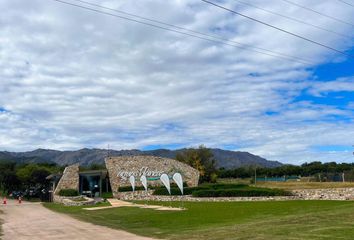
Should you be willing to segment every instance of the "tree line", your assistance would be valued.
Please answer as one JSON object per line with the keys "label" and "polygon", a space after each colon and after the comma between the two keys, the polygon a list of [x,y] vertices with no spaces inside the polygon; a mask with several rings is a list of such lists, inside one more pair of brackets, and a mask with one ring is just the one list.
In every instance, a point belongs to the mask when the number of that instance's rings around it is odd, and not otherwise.
{"label": "tree line", "polygon": [[10,161],[2,160],[4,161],[0,161],[0,190],[6,194],[8,194],[14,191],[23,191],[30,188],[46,188],[48,184],[46,177],[53,173],[62,172],[63,168],[54,163],[21,163]]}
{"label": "tree line", "polygon": [[[207,182],[216,182],[218,178],[253,178],[256,170],[258,177],[272,177],[295,176],[308,177],[315,176],[319,181],[326,180],[331,181],[344,174],[346,181],[354,181],[354,163],[339,163],[333,162],[325,163],[317,162],[305,163],[299,166],[293,165],[284,165],[274,168],[268,168],[256,166],[250,166],[231,169],[217,168],[216,161],[211,150],[203,145],[196,148],[187,149],[183,152],[177,154],[176,160],[187,164],[197,169],[200,173],[200,183]],[[30,188],[42,188],[48,186],[47,176],[53,173],[59,173],[63,171],[66,166],[60,166],[54,163],[22,163],[11,161],[0,160],[0,189],[6,193],[10,193],[16,190],[22,190]],[[91,164],[93,165],[80,167],[80,170],[92,170],[105,169],[105,166],[101,164]]]}
{"label": "tree line", "polygon": [[310,177],[314,177],[321,178],[317,180],[324,180],[326,179],[333,180],[335,176],[340,176],[344,173],[348,181],[354,181],[354,163],[337,163],[335,162],[323,163],[316,161],[315,162],[305,163],[299,166],[293,165],[283,165],[279,167],[273,168],[268,168],[253,166],[243,167],[232,169],[227,169],[221,168],[218,172],[218,177],[223,178],[250,178],[255,176],[255,170],[258,177],[274,177],[293,176]]}

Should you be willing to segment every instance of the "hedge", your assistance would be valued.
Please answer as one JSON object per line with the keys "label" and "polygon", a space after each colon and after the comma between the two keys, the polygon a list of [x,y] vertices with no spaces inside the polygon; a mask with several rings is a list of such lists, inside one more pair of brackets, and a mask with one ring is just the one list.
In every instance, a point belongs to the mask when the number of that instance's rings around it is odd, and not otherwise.
{"label": "hedge", "polygon": [[237,189],[250,187],[248,185],[244,184],[204,184],[197,187],[200,189],[213,189],[217,190],[230,189]]}
{"label": "hedge", "polygon": [[[128,192],[133,191],[131,186],[123,186],[118,188],[118,192]],[[135,191],[144,190],[146,189],[142,186],[135,186]]]}
{"label": "hedge", "polygon": [[[170,195],[165,187],[159,187],[158,189],[157,187],[153,193],[153,195]],[[193,191],[197,190],[197,188],[189,187],[183,189],[184,193],[184,195],[190,195],[194,192]],[[182,195],[180,189],[178,188],[173,187],[172,189],[171,187],[171,195]]]}
{"label": "hedge", "polygon": [[77,190],[73,189],[61,189],[58,194],[60,195],[58,196],[68,196],[66,197],[74,196],[78,196],[79,194],[79,193]]}
{"label": "hedge", "polygon": [[[184,190],[184,195],[190,195],[194,192],[200,190],[216,190],[245,188],[248,187],[247,185],[243,184],[204,184],[197,187],[185,187]],[[155,192],[154,190],[153,195],[170,195],[165,187],[156,187]],[[182,195],[179,189],[180,188],[175,187],[171,185],[171,195]]]}
{"label": "hedge", "polygon": [[290,192],[283,190],[279,189],[253,188],[249,187],[251,188],[239,189],[224,189],[214,190],[210,189],[200,190],[195,191],[192,193],[193,197],[255,197],[282,196],[290,196],[291,194]]}
{"label": "hedge", "polygon": [[[118,188],[118,192],[129,192],[133,191],[131,186],[122,186]],[[148,186],[148,189],[164,189],[166,190],[166,194],[156,194],[159,195],[167,195],[168,193],[164,186]],[[146,189],[142,186],[135,186],[135,191],[141,191]],[[172,188],[177,188],[177,185],[174,183],[173,183],[170,184],[172,190]],[[184,188],[187,188],[188,186],[186,182],[183,182]],[[158,190],[161,191],[163,190]]]}

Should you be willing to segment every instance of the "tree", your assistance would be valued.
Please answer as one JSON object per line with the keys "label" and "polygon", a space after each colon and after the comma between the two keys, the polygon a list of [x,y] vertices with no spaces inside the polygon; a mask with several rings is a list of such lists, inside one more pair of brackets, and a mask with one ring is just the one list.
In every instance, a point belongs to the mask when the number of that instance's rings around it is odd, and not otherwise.
{"label": "tree", "polygon": [[0,162],[0,190],[4,190],[7,193],[9,193],[19,187],[21,183],[19,179],[17,178],[15,170],[16,163],[14,162],[3,160],[1,161]]}
{"label": "tree", "polygon": [[51,171],[49,167],[38,165],[40,164],[28,164],[18,169],[16,173],[17,176],[21,181],[25,187],[43,186],[47,183],[46,177],[51,174]]}
{"label": "tree", "polygon": [[210,149],[206,148],[206,147],[202,145],[197,149],[195,149],[191,148],[177,154],[176,159],[179,161],[187,164],[198,170],[200,174],[200,182],[215,182],[217,178],[217,174],[216,163],[214,156]]}

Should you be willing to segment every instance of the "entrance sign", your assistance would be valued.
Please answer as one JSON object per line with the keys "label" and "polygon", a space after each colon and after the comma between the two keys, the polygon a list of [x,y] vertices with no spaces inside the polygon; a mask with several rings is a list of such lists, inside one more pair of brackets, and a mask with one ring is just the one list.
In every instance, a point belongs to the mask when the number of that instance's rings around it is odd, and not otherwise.
{"label": "entrance sign", "polygon": [[173,179],[179,188],[183,196],[183,182],[182,175],[179,173],[175,173],[172,178],[173,178]]}
{"label": "entrance sign", "polygon": [[160,179],[161,181],[164,185],[168,191],[171,196],[170,183],[170,181],[168,175],[164,173],[164,174],[161,175]]}
{"label": "entrance sign", "polygon": [[140,181],[141,181],[143,186],[144,186],[146,192],[147,190],[147,179],[145,175],[143,175],[140,177]]}
{"label": "entrance sign", "polygon": [[114,197],[118,198],[125,194],[118,189],[132,185],[128,179],[133,175],[135,179],[135,191],[138,185],[143,186],[142,176],[146,176],[147,186],[162,186],[161,177],[163,174],[167,174],[171,178],[170,181],[175,182],[171,179],[175,173],[180,173],[183,177],[183,181],[187,183],[188,186],[193,187],[198,185],[199,177],[199,171],[186,164],[173,159],[150,156],[141,155],[137,156],[127,156],[107,157],[105,160],[112,191]]}
{"label": "entrance sign", "polygon": [[134,193],[135,189],[135,177],[134,176],[130,176],[129,179],[129,181],[132,187]]}
{"label": "entrance sign", "polygon": [[123,171],[118,171],[117,176],[124,180],[131,176],[139,177],[144,175],[147,177],[157,177],[159,178],[163,173],[163,171],[161,171],[154,169],[153,170],[149,169],[149,167],[144,166],[139,169],[140,170],[134,171],[135,170],[128,171],[130,170],[126,171],[122,170]]}

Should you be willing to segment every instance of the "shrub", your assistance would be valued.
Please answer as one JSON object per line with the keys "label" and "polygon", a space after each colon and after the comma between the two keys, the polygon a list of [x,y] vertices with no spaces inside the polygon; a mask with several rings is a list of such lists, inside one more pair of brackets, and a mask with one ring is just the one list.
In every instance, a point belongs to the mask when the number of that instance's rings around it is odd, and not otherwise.
{"label": "shrub", "polygon": [[257,188],[253,188],[249,187],[250,188],[232,189],[217,189],[219,190],[211,189],[206,189],[195,191],[192,193],[193,197],[255,197],[282,196],[287,196],[291,195],[291,193],[284,190],[278,189]]}
{"label": "shrub", "polygon": [[79,192],[77,190],[73,189],[61,189],[59,192],[59,196],[68,196],[66,197],[73,196],[78,196],[79,194]]}
{"label": "shrub", "polygon": [[[132,191],[132,187],[130,186],[122,186],[118,188],[118,192],[130,192]],[[168,193],[164,186],[148,186],[148,189],[165,189],[166,190],[166,194],[156,194],[159,195],[167,195]],[[135,186],[135,191],[141,191],[146,189],[142,186]],[[172,182],[170,186],[171,186],[171,190],[173,188],[178,188],[176,184]],[[189,187],[188,186],[186,182],[183,182],[184,189],[185,188]],[[161,191],[163,190],[159,190]],[[177,193],[176,195],[178,195]]]}
{"label": "shrub", "polygon": [[[234,189],[239,189],[248,187],[247,185],[241,184],[203,184],[197,187],[185,187],[184,190],[184,195],[191,195],[193,192],[201,190],[215,190]],[[156,187],[155,191],[154,191],[153,195],[170,195],[165,187]],[[171,185],[171,195],[181,195],[180,189],[176,187],[172,185]]]}
{"label": "shrub", "polygon": [[249,186],[245,184],[203,184],[205,185],[201,185],[197,188],[202,189],[214,189],[216,190],[221,189],[219,190],[228,189],[235,189],[246,188]]}
{"label": "shrub", "polygon": [[[118,192],[129,192],[133,191],[131,186],[123,186],[118,188]],[[135,186],[135,191],[145,190],[146,189],[142,186]]]}
{"label": "shrub", "polygon": [[[169,194],[166,188],[162,187],[159,187],[158,189],[157,187],[153,193],[153,195],[169,195]],[[198,188],[188,187],[183,189],[184,191],[184,195],[191,195],[193,191],[194,191]],[[172,187],[171,190],[171,195],[182,195],[180,189],[178,188]]]}
{"label": "shrub", "polygon": [[109,198],[113,198],[113,193],[111,192],[103,192],[102,194],[102,198],[106,199]]}

